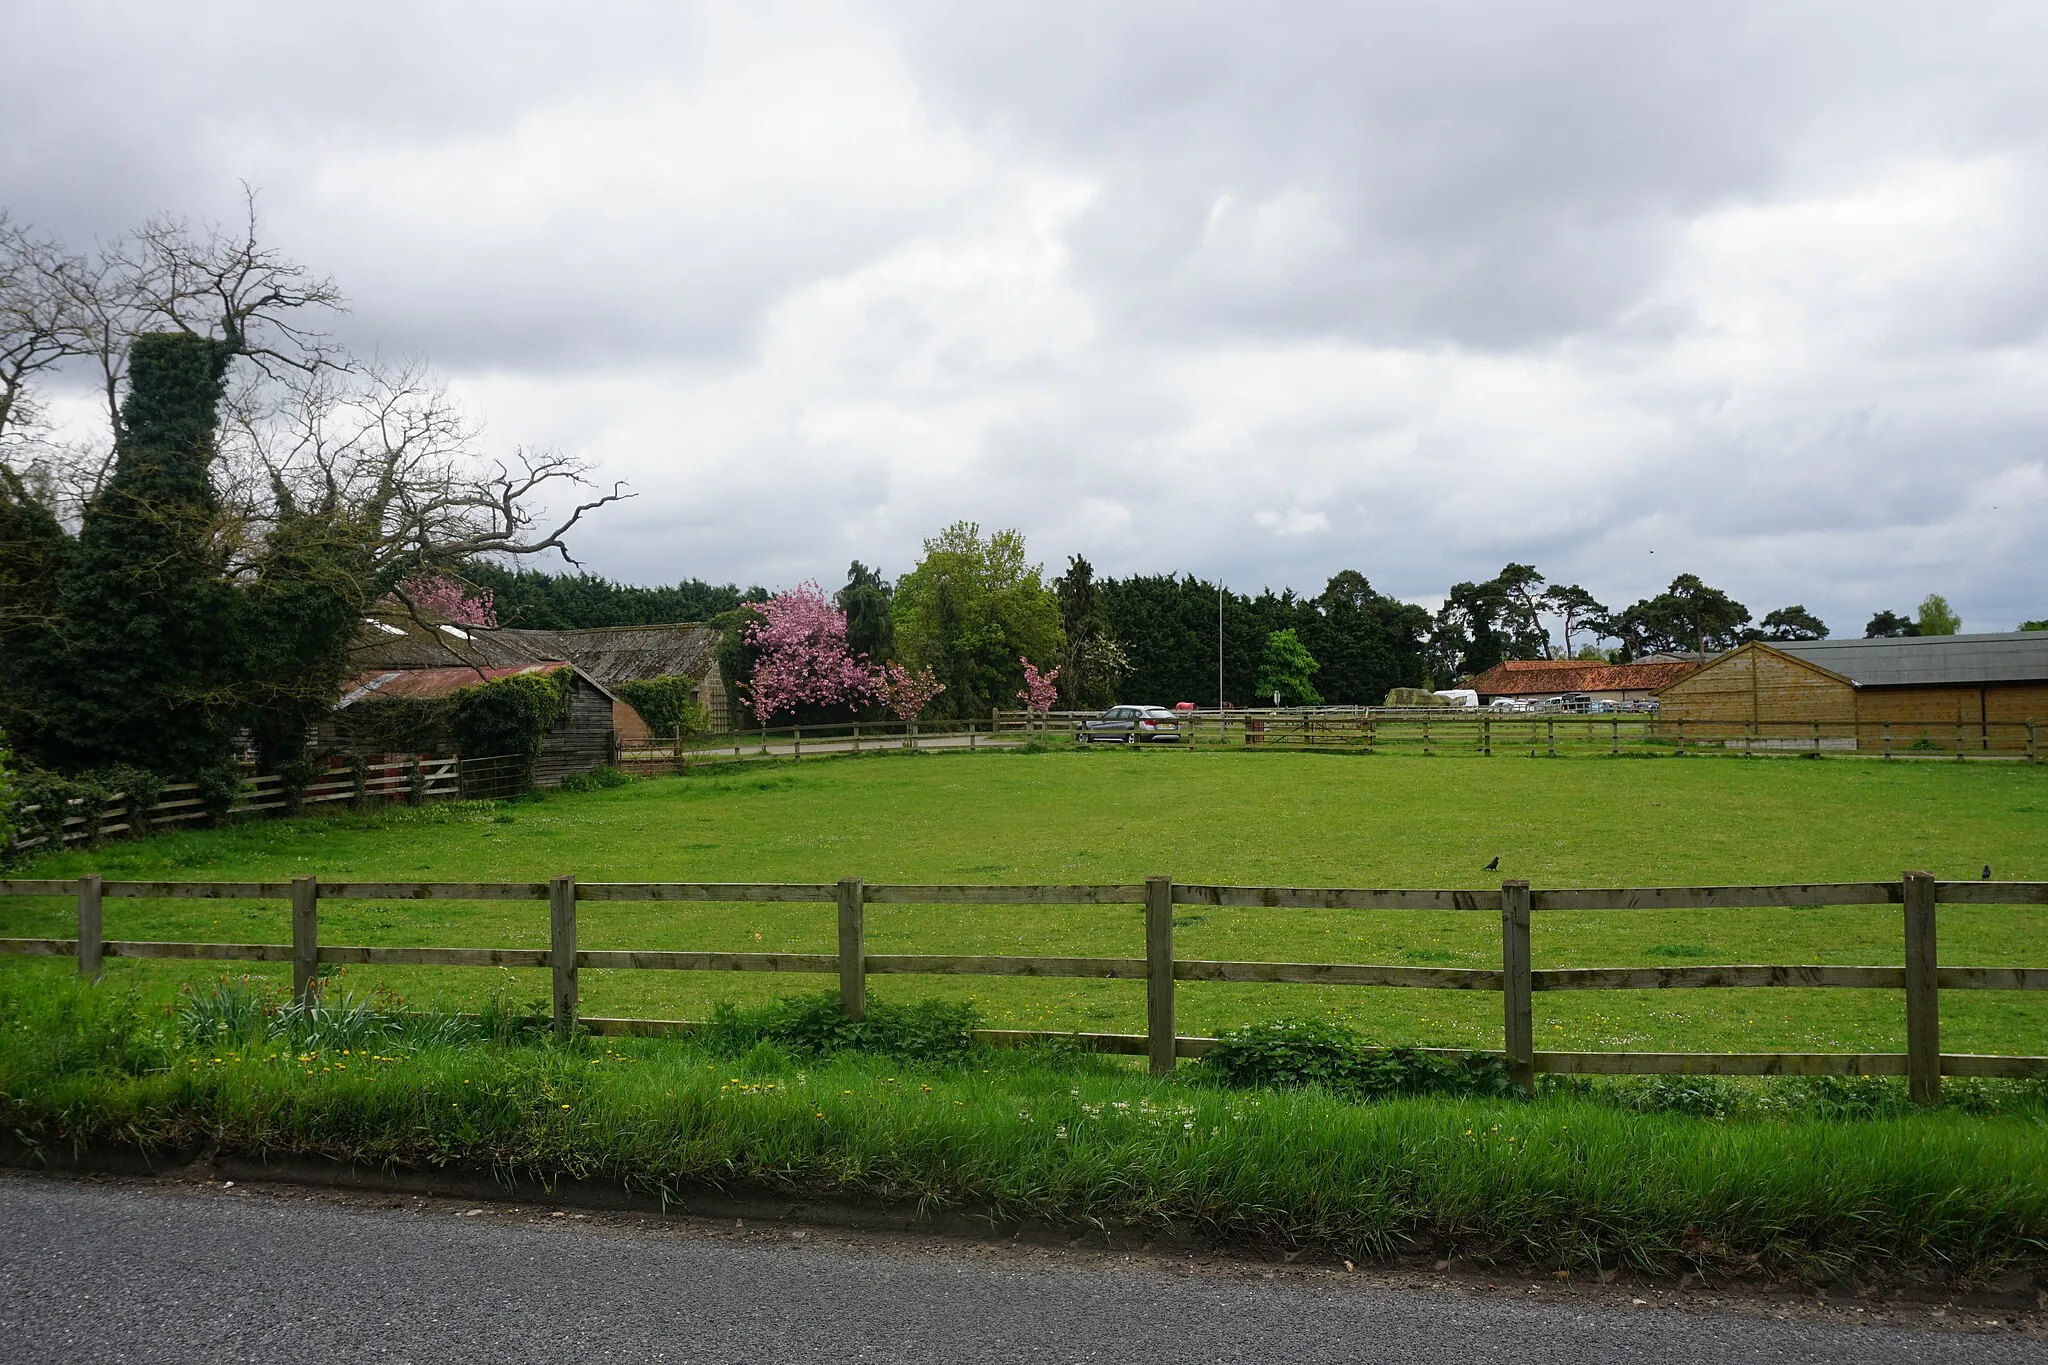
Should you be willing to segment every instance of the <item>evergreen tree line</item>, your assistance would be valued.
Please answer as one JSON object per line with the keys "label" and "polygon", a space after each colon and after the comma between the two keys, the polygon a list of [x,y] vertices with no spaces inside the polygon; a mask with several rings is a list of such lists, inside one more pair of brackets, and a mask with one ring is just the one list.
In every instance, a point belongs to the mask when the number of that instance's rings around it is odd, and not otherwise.
{"label": "evergreen tree line", "polygon": [[[1023,659],[1057,668],[1061,703],[1086,709],[1119,702],[1255,705],[1279,693],[1286,704],[1380,705],[1395,688],[1448,687],[1506,660],[1556,658],[1626,662],[1667,654],[1700,656],[1753,640],[1793,641],[1828,637],[1828,626],[1799,603],[1754,616],[1748,607],[1692,574],[1680,574],[1660,593],[1612,610],[1578,584],[1552,584],[1532,565],[1510,563],[1491,579],[1454,584],[1436,613],[1379,592],[1361,571],[1342,570],[1312,596],[1267,589],[1253,596],[1189,574],[1098,577],[1084,556],[1070,556],[1065,573],[1048,581],[1028,559],[1021,535],[960,522],[927,542],[915,568],[894,581],[857,560],[834,599],[847,616],[847,648],[873,662],[930,668],[946,690],[929,708],[936,717],[969,718],[1017,705]],[[637,588],[597,577],[480,569],[471,578],[495,591],[503,623],[557,627],[708,620],[723,631],[721,668],[731,694],[742,696],[754,662],[745,634],[763,590],[689,580],[667,588]],[[1866,636],[1954,633],[1961,625],[1943,598],[1931,594],[1913,617],[1880,611],[1866,627]],[[799,723],[843,718],[844,712],[817,707],[795,715]]]}

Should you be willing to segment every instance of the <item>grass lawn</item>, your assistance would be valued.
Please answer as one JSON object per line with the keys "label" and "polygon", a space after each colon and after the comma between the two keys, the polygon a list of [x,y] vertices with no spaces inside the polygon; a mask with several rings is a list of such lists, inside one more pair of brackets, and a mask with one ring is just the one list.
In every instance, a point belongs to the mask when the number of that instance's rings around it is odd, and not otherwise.
{"label": "grass lawn", "polygon": [[[1947,877],[2048,878],[2048,767],[1741,758],[1547,760],[1121,751],[899,755],[741,769],[530,802],[264,821],[44,857],[25,875],[179,879],[285,878],[300,873],[392,880],[526,880],[570,871],[583,880],[1122,882],[1164,872],[1185,881],[1312,886],[1491,886],[1512,875],[1541,887],[1882,879],[1919,867]],[[1551,993],[1537,997],[1538,1048],[1702,1050],[1902,1050],[1904,1001],[1895,991],[1698,991]],[[1782,962],[1892,964],[1903,956],[1897,907],[1762,911],[1550,913],[1536,917],[1536,966]],[[1489,915],[1213,909],[1179,916],[1176,951],[1186,957],[1498,966],[1498,921]],[[1389,1043],[1498,1047],[1500,998],[1492,993],[1184,982],[1178,996],[1182,1032],[1205,1033],[1276,1015],[1328,1015]],[[870,952],[1142,955],[1139,907],[869,907]],[[675,906],[584,903],[578,914],[581,946],[833,951],[830,905]],[[881,996],[972,998],[995,1026],[1141,1031],[1142,983],[893,977],[870,983]],[[547,911],[541,903],[322,902],[323,942],[544,947]],[[585,971],[583,1005],[590,1014],[702,1018],[712,1005],[826,988],[824,977]],[[111,937],[288,942],[283,903],[107,901],[106,932]],[[2048,998],[2017,993],[1951,992],[1943,996],[1945,1051],[2048,1053]],[[2040,907],[1942,907],[1944,964],[2048,966],[2048,912]],[[350,968],[345,990],[386,984],[414,1003],[457,1005],[504,991],[544,998],[543,972]],[[68,936],[69,902],[0,899],[0,936]],[[154,992],[219,973],[221,965],[110,961],[109,976]],[[68,971],[64,961],[8,959],[2,973]]]}
{"label": "grass lawn", "polygon": [[1316,1089],[1228,1090],[1202,1066],[1163,1081],[1052,1048],[1002,1053],[924,1030],[916,1059],[886,1050],[912,1041],[902,1028],[876,1052],[822,1056],[744,1040],[581,1039],[553,1046],[545,1025],[428,1015],[256,1017],[238,1009],[168,1022],[121,991],[0,976],[0,1144],[26,1165],[88,1149],[141,1149],[178,1162],[203,1149],[246,1158],[313,1157],[374,1170],[428,1171],[449,1165],[528,1187],[578,1176],[669,1198],[713,1185],[812,1196],[884,1197],[999,1219],[1038,1216],[1075,1229],[1180,1230],[1228,1240],[1365,1258],[1403,1249],[1527,1261],[1578,1270],[1710,1271],[1990,1284],[2041,1266],[2048,1215],[2041,1094],[1976,1082],[1977,1109],[1908,1113],[1897,1086],[1779,1082],[1767,1096],[1790,1104],[1717,1118],[1638,1108],[1659,1082],[1623,1089],[1567,1088],[1532,1101],[1420,1095],[1358,1104]]}

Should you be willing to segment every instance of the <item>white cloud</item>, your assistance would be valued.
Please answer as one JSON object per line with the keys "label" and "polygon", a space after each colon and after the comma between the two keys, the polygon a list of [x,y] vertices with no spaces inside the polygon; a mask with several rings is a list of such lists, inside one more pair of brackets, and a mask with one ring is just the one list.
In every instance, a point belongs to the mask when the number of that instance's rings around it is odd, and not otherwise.
{"label": "white cloud", "polygon": [[259,182],[276,240],[343,279],[356,341],[435,355],[502,444],[561,445],[641,490],[579,545],[591,568],[631,579],[831,580],[852,557],[902,571],[924,535],[959,517],[1023,528],[1046,561],[1084,552],[1105,572],[1186,570],[1313,592],[1340,567],[1417,600],[1520,559],[1623,603],[1690,569],[1763,609],[1802,600],[1841,630],[1939,589],[1986,627],[2045,613],[2048,420],[2047,94],[2035,69],[2048,15],[2019,4],[1957,13],[1875,3],[1855,17],[1783,7],[1651,16],[1605,7],[1299,5],[1251,18],[1176,6],[1046,6],[1000,14],[948,5],[598,7],[574,25],[537,13],[376,10],[222,13],[202,31],[139,5],[120,22],[47,6],[27,17],[0,92],[7,207],[80,238],[157,210],[224,211],[241,176]]}

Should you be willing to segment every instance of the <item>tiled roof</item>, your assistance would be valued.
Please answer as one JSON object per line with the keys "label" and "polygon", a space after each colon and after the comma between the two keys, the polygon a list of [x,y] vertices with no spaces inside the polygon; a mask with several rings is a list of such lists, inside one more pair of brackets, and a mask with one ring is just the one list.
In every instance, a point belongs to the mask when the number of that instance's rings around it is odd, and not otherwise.
{"label": "tiled roof", "polygon": [[1699,666],[1690,662],[1668,662],[1633,664],[1611,664],[1586,661],[1543,660],[1513,660],[1500,663],[1464,683],[1482,696],[1550,696],[1577,692],[1652,691],[1684,677]]}

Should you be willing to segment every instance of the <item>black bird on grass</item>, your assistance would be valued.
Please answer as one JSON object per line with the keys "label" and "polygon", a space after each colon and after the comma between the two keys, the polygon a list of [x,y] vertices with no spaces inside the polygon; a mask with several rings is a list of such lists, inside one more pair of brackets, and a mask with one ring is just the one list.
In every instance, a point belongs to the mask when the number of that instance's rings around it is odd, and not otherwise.
{"label": "black bird on grass", "polygon": [[1493,871],[1499,869],[1500,859],[1497,854],[1488,864],[1486,864],[1483,870]]}
{"label": "black bird on grass", "polygon": [[1990,864],[1986,863],[1983,867],[1981,875],[1981,879],[1986,880],[1990,880],[1992,875],[1992,869]]}

